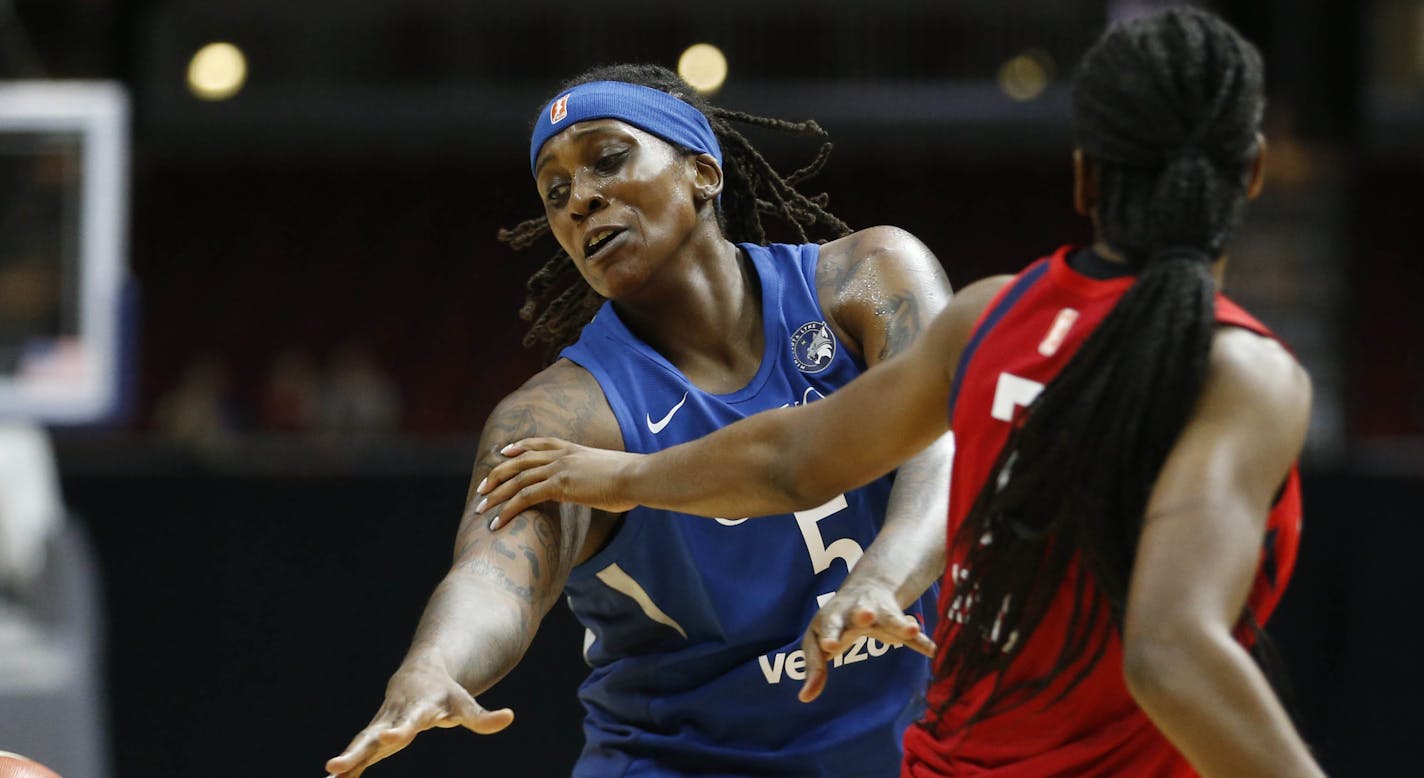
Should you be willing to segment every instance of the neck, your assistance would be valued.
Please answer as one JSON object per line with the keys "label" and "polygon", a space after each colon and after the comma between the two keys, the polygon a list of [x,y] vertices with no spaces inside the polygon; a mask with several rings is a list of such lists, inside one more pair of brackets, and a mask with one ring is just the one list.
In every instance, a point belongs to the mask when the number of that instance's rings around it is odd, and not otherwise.
{"label": "neck", "polygon": [[762,328],[761,289],[758,278],[735,246],[715,228],[710,236],[694,234],[645,293],[635,300],[620,300],[614,303],[620,317],[633,333],[665,357],[699,387],[712,391],[729,391],[744,385],[759,369],[764,343]]}
{"label": "neck", "polygon": [[[1099,238],[1092,245],[1092,250],[1105,260],[1114,263],[1128,264],[1124,255]],[[1222,254],[1213,260],[1211,264],[1211,271],[1219,287],[1222,285],[1228,258],[1226,254]]]}

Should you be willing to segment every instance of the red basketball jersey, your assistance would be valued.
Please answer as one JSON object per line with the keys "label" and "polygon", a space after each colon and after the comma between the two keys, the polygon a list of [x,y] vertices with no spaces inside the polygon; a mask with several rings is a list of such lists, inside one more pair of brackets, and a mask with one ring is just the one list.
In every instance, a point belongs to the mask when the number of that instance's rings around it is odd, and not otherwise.
{"label": "red basketball jersey", "polygon": [[[1038,697],[976,722],[966,731],[958,727],[986,701],[992,681],[984,682],[947,707],[938,723],[929,718],[907,730],[902,778],[977,775],[1031,778],[1046,776],[1194,776],[1194,771],[1136,704],[1124,684],[1120,635],[1105,616],[1095,628],[1107,632],[1107,649],[1093,670],[1065,698],[1053,703],[1082,665],[1068,669]],[[1065,247],[1026,269],[998,295],[979,321],[962,358],[951,397],[951,416],[957,444],[949,511],[949,532],[951,540],[985,483],[1010,432],[1013,419],[1063,367],[1134,282],[1132,276],[1099,281],[1075,271],[1066,263],[1072,247]],[[1263,624],[1277,604],[1294,566],[1300,528],[1301,508],[1298,474],[1293,467],[1269,518],[1261,562],[1248,603],[1256,618]],[[1057,657],[1073,605],[1071,587],[1064,588],[1008,668],[1006,681],[1045,675]],[[1220,294],[1216,301],[1217,322],[1274,337],[1264,326]],[[955,591],[955,578],[972,579],[950,557],[938,610],[944,615]],[[928,695],[931,711],[946,702],[947,684],[932,685]],[[952,620],[942,617],[937,639],[943,641]],[[1242,624],[1237,638],[1249,642],[1249,630]]]}

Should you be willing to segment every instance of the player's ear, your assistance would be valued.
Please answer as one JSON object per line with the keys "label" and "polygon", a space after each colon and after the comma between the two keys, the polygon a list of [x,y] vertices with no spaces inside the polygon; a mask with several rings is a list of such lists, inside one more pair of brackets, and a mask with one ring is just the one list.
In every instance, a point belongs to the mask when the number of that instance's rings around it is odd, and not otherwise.
{"label": "player's ear", "polygon": [[1256,139],[1256,153],[1248,174],[1247,198],[1253,200],[1259,196],[1264,186],[1265,176],[1265,161],[1267,153],[1267,143],[1263,134],[1257,132]]}
{"label": "player's ear", "polygon": [[722,167],[713,156],[707,153],[701,153],[692,158],[694,181],[693,179],[695,197],[699,203],[713,200],[722,192],[724,181]]}
{"label": "player's ear", "polygon": [[1072,158],[1074,182],[1073,197],[1075,211],[1084,217],[1092,217],[1097,204],[1098,194],[1098,186],[1096,166],[1081,148],[1075,148],[1072,153]]}

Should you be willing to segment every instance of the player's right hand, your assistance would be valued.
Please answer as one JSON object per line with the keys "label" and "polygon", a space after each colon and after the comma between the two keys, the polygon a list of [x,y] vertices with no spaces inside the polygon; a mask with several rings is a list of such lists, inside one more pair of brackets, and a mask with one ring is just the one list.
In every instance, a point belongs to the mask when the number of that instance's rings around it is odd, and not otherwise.
{"label": "player's right hand", "polygon": [[330,778],[358,778],[373,764],[408,746],[419,733],[434,727],[464,727],[478,734],[492,734],[509,726],[515,716],[509,708],[491,711],[485,709],[441,667],[431,662],[405,664],[394,674],[388,684],[384,703],[369,725],[360,732],[340,755],[329,760],[325,766]]}
{"label": "player's right hand", "polygon": [[875,584],[850,580],[818,611],[803,636],[802,647],[805,657],[805,681],[797,697],[803,702],[810,702],[820,695],[827,681],[828,664],[832,658],[844,651],[858,638],[873,638],[887,645],[905,646],[932,659],[937,649],[932,639],[923,633],[920,623],[900,608],[891,589]]}
{"label": "player's right hand", "polygon": [[623,493],[629,470],[643,455],[583,446],[555,438],[540,437],[521,440],[504,447],[501,452],[507,459],[494,467],[476,489],[483,498],[475,510],[481,513],[498,506],[498,512],[489,525],[491,530],[498,530],[525,509],[546,501],[574,503],[613,513],[622,513],[636,506]]}

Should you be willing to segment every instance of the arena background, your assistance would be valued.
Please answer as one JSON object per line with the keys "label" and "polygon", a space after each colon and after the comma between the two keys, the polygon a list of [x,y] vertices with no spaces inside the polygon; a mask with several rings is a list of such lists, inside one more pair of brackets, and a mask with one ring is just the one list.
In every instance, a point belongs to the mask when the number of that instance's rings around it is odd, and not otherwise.
{"label": "arena background", "polygon": [[[719,3],[376,0],[0,0],[0,79],[116,79],[132,99],[129,260],[138,293],[129,400],[121,417],[100,426],[52,429],[67,505],[94,547],[106,640],[105,756],[111,776],[314,775],[374,713],[426,598],[445,569],[481,422],[496,401],[539,367],[539,355],[520,348],[523,281],[553,247],[515,255],[494,241],[495,230],[537,212],[526,161],[528,121],[561,80],[598,63],[645,60],[674,66],[687,46],[706,41],[725,51],[730,75],[715,100],[730,107],[824,123],[837,145],[820,185],[852,226],[892,223],[914,232],[938,254],[956,287],[987,273],[1011,271],[1088,231],[1070,209],[1066,87],[1074,62],[1106,22],[1162,3],[1047,0],[876,3],[823,0],[723,0]],[[1423,678],[1418,630],[1424,495],[1424,267],[1415,248],[1424,170],[1424,0],[1241,0],[1210,3],[1263,48],[1271,91],[1269,184],[1236,244],[1229,291],[1288,338],[1316,378],[1317,404],[1306,470],[1306,531],[1295,581],[1272,627],[1291,668],[1303,730],[1332,775],[1401,775],[1415,769]],[[515,726],[494,738],[436,730],[371,776],[564,775],[579,747],[580,628],[557,605],[524,663],[483,701],[516,709]],[[247,78],[229,99],[199,99],[186,79],[193,55],[213,41],[232,42],[246,55]],[[782,167],[805,161],[813,147],[754,134]]]}

